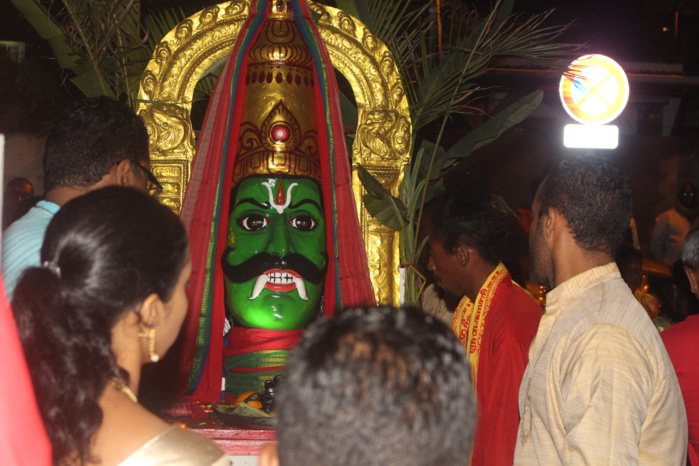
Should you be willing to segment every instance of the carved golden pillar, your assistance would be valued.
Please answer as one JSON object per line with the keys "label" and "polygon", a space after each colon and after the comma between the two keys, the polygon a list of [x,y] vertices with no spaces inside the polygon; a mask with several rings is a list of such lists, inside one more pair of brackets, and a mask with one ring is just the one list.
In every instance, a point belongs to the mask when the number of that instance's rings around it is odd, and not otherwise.
{"label": "carved golden pillar", "polygon": [[[364,190],[356,174],[356,165],[361,164],[396,196],[402,179],[405,165],[410,161],[411,127],[408,104],[397,68],[390,52],[362,23],[341,10],[309,2],[317,18],[316,22],[335,68],[345,77],[352,87],[358,110],[356,137],[352,149],[353,187],[373,284],[378,304],[399,304],[399,268],[398,234],[382,225],[367,213],[362,200]],[[150,135],[151,163],[155,174],[165,187],[161,199],[177,213],[180,209],[195,149],[195,140],[191,122],[191,103],[196,84],[211,69],[229,55],[240,29],[248,14],[250,1],[233,1],[207,8],[183,21],[165,36],[157,47],[141,79],[138,111],[146,123]]]}

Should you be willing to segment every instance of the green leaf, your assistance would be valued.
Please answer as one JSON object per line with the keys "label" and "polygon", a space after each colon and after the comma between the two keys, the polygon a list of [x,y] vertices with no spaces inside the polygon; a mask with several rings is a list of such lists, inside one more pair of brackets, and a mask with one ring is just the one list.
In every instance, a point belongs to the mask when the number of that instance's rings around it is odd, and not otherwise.
{"label": "green leaf", "polygon": [[496,115],[496,116],[477,127],[448,150],[445,155],[445,160],[440,168],[447,169],[452,166],[455,162],[469,156],[472,152],[485,145],[493,141],[508,129],[524,120],[529,115],[538,107],[543,98],[543,90],[538,90],[521,99]]}
{"label": "green leaf", "polygon": [[495,8],[497,8],[496,13],[496,25],[498,26],[505,22],[509,17],[512,13],[514,5],[514,0],[503,0],[497,4]]}
{"label": "green leaf", "polygon": [[405,209],[402,201],[390,195],[387,195],[380,199],[375,197],[370,194],[365,194],[363,197],[365,206],[368,212],[381,223],[392,230],[401,231],[407,223],[405,219]]}
{"label": "green leaf", "polygon": [[[424,150],[425,154],[421,160],[420,169],[420,176],[425,177],[429,180],[437,180],[441,175],[441,163],[439,162],[445,160],[445,152],[444,148],[430,141],[421,140],[420,150]],[[428,174],[428,172],[431,160],[434,155],[434,162],[432,162],[432,168]]]}
{"label": "green leaf", "polygon": [[491,202],[502,212],[506,214],[511,215],[516,218],[518,218],[517,213],[512,209],[504,198],[497,194],[491,193]]}
{"label": "green leaf", "polygon": [[342,118],[346,125],[356,125],[358,118],[358,113],[356,105],[348,97],[344,92],[340,92],[340,101]]}
{"label": "green leaf", "polygon": [[369,194],[375,198],[381,199],[390,194],[378,180],[359,164],[357,173],[362,183]]}
{"label": "green leaf", "polygon": [[107,94],[105,94],[104,90],[100,85],[99,81],[96,76],[95,71],[91,69],[84,73],[70,79],[73,84],[87,97],[98,97],[103,95],[107,95],[111,97],[115,97],[110,88],[107,88]]}
{"label": "green leaf", "polygon": [[401,231],[407,222],[406,219],[406,208],[404,203],[399,199],[391,195],[376,178],[360,165],[357,173],[367,192],[363,197],[365,206],[368,212],[380,222],[387,227],[397,231]]}
{"label": "green leaf", "polygon": [[429,238],[426,234],[419,244],[417,249],[416,252],[416,256],[418,259],[421,255],[424,248],[427,244]]}
{"label": "green leaf", "polygon": [[78,64],[79,57],[75,55],[68,42],[67,36],[64,34],[55,18],[49,14],[48,10],[42,6],[38,0],[11,0],[16,8],[22,13],[39,35],[42,38],[48,41],[60,66],[65,69],[73,70]]}

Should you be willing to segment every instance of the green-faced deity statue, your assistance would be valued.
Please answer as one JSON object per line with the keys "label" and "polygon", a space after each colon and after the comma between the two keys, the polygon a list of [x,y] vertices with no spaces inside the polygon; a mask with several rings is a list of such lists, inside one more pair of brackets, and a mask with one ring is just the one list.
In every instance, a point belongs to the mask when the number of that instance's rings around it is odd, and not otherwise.
{"label": "green-faced deity statue", "polygon": [[236,324],[244,327],[274,330],[295,330],[305,328],[311,319],[317,315],[322,300],[323,284],[327,263],[325,243],[325,225],[321,192],[317,183],[309,178],[274,175],[246,177],[234,190],[228,226],[227,247],[222,257],[225,285],[226,305]]}
{"label": "green-faced deity statue", "polygon": [[225,309],[233,327],[226,335],[223,366],[226,380],[226,393],[233,398],[247,391],[259,392],[265,389],[264,384],[282,372],[288,356],[309,323],[322,313],[328,264],[325,208],[326,198],[332,198],[332,181],[329,175],[323,176],[324,163],[322,159],[324,139],[319,136],[325,117],[318,107],[316,77],[311,51],[306,44],[288,2],[274,2],[248,51],[243,87],[238,90],[235,117],[240,119],[226,156],[231,163],[229,175],[231,196],[227,211],[228,223],[218,234],[225,234],[225,249],[220,253]]}

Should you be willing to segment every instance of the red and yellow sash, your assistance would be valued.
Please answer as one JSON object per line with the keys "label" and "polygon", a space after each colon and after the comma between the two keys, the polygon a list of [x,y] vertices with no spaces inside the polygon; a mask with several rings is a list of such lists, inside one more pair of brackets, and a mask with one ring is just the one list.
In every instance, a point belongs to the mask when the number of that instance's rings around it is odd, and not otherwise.
{"label": "red and yellow sash", "polygon": [[473,384],[476,388],[480,352],[486,319],[495,293],[499,285],[505,278],[509,277],[509,273],[503,264],[499,263],[495,269],[488,277],[477,295],[475,303],[466,296],[463,297],[456,310],[452,322],[452,330],[462,343],[467,352],[471,364]]}

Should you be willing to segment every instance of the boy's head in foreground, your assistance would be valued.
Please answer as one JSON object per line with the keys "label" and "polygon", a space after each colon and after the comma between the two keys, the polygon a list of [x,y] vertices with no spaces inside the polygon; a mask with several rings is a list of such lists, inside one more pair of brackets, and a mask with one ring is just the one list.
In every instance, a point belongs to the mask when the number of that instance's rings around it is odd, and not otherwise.
{"label": "boy's head in foreground", "polygon": [[444,324],[414,309],[396,309],[389,307],[347,309],[334,318],[320,321],[310,327],[288,361],[284,380],[279,392],[277,433],[278,439],[278,459],[271,445],[263,450],[260,465],[273,464],[278,460],[283,466],[304,465],[380,465],[395,464],[408,465],[465,464],[469,458],[476,421],[476,404],[471,385],[470,368],[461,344]]}

